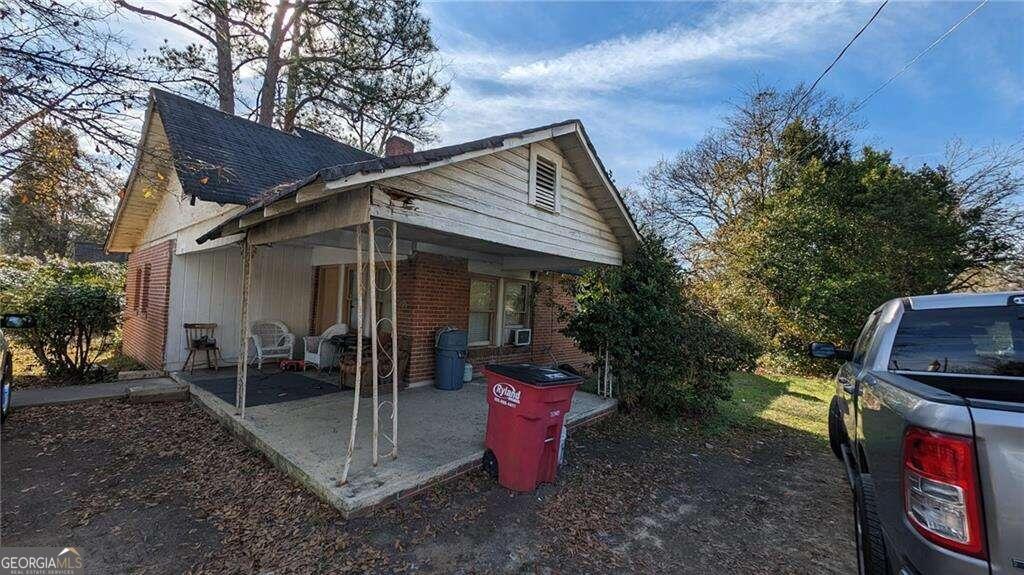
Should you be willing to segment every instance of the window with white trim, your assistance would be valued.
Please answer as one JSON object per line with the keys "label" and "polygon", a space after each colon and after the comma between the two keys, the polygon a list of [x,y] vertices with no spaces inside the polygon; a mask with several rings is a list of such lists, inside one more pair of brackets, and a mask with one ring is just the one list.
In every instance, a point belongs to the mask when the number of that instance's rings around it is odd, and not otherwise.
{"label": "window with white trim", "polygon": [[530,290],[529,283],[524,281],[505,280],[503,296],[503,320],[504,342],[509,342],[512,329],[529,327],[530,323],[529,314],[530,310],[529,301]]}
{"label": "window with white trim", "polygon": [[562,171],[562,158],[557,154],[539,145],[531,145],[530,154],[529,197],[530,204],[547,211],[558,213],[560,209],[560,194]]}
{"label": "window with white trim", "polygon": [[498,283],[495,279],[481,278],[471,278],[468,341],[469,345],[479,346],[492,344],[496,317]]}

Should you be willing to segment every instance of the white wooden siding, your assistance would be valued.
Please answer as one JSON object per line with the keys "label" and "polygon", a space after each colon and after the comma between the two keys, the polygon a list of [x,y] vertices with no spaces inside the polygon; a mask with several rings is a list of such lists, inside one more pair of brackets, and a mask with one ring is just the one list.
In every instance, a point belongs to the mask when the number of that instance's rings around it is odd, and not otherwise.
{"label": "white wooden siding", "polygon": [[[570,163],[563,158],[560,195],[561,213],[552,213],[529,204],[529,147],[523,146],[424,171],[383,180],[380,185],[410,192],[422,198],[414,201],[411,209],[389,208],[375,212],[382,217],[394,216],[401,221],[544,253],[603,263],[621,264],[622,248],[613,231],[598,210],[593,200],[581,184]],[[561,157],[560,149],[551,140],[536,144]]]}
{"label": "white wooden siding", "polygon": [[[169,370],[180,369],[187,355],[187,347],[182,324],[195,322],[212,322],[218,324],[215,334],[226,363],[236,363],[239,349],[239,326],[241,282],[241,256],[237,245],[222,249],[173,256],[171,272],[171,296],[165,361]],[[301,337],[307,334],[312,288],[312,247],[275,246],[259,248],[253,262],[252,291],[249,313],[250,320],[275,319],[283,321],[297,337],[295,354],[301,353]]]}

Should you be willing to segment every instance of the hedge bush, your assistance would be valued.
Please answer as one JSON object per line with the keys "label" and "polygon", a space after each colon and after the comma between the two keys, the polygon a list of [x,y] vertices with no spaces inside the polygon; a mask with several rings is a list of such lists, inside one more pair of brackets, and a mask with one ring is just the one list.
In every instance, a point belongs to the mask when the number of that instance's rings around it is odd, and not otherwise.
{"label": "hedge bush", "polygon": [[11,332],[11,336],[32,350],[50,378],[81,378],[93,373],[98,357],[113,348],[123,306],[124,282],[124,265],[112,263],[83,263],[60,259],[43,262],[33,258],[0,256],[0,313],[26,313],[34,315],[37,321],[35,328]]}
{"label": "hedge bush", "polygon": [[640,409],[661,417],[672,417],[684,414],[700,416],[712,413],[719,399],[727,399],[730,393],[729,378],[732,371],[752,368],[757,354],[752,342],[723,326],[709,310],[687,295],[688,288],[685,277],[661,237],[647,235],[631,258],[622,267],[592,269],[570,282],[569,289],[576,301],[576,310],[566,314],[567,325],[563,331],[585,351],[599,358],[608,348],[617,396],[626,409]]}

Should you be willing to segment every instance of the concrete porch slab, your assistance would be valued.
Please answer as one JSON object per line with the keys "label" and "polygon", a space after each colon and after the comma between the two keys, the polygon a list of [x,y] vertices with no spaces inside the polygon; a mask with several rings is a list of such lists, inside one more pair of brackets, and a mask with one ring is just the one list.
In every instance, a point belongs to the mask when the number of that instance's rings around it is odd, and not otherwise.
{"label": "concrete porch slab", "polygon": [[[417,493],[429,486],[455,477],[479,466],[484,450],[483,442],[487,416],[486,385],[481,381],[473,381],[458,391],[441,391],[431,387],[410,388],[399,393],[399,455],[397,459],[389,459],[390,443],[383,435],[391,433],[391,421],[383,416],[389,407],[382,409],[379,466],[372,466],[371,428],[372,424],[372,399],[360,399],[355,452],[347,483],[339,486],[350,429],[353,394],[351,390],[269,405],[247,407],[244,421],[236,415],[234,407],[198,386],[191,385],[191,398],[242,439],[262,453],[279,468],[348,517]],[[587,393],[577,392],[566,421],[571,428],[611,413],[617,402]],[[187,374],[175,373],[176,380],[189,381]],[[390,396],[381,396],[381,402],[389,400]]]}

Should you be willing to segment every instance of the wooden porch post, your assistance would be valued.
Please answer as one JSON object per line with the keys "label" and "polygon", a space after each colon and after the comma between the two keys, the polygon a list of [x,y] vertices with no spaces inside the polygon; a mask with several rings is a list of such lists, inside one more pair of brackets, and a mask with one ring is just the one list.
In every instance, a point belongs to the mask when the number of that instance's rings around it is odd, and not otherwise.
{"label": "wooden porch post", "polygon": [[350,434],[343,472],[339,484],[344,485],[347,481],[355,445],[360,397],[363,348],[363,283],[362,279],[363,269],[362,229],[356,228],[356,282],[357,306],[357,331],[354,397]]}
{"label": "wooden porch post", "polygon": [[245,412],[247,377],[247,369],[249,361],[248,348],[250,329],[248,318],[248,305],[250,292],[252,259],[255,248],[249,242],[246,236],[241,245],[242,256],[241,283],[240,323],[240,341],[239,364],[237,369],[236,390],[236,415],[244,419]]}

